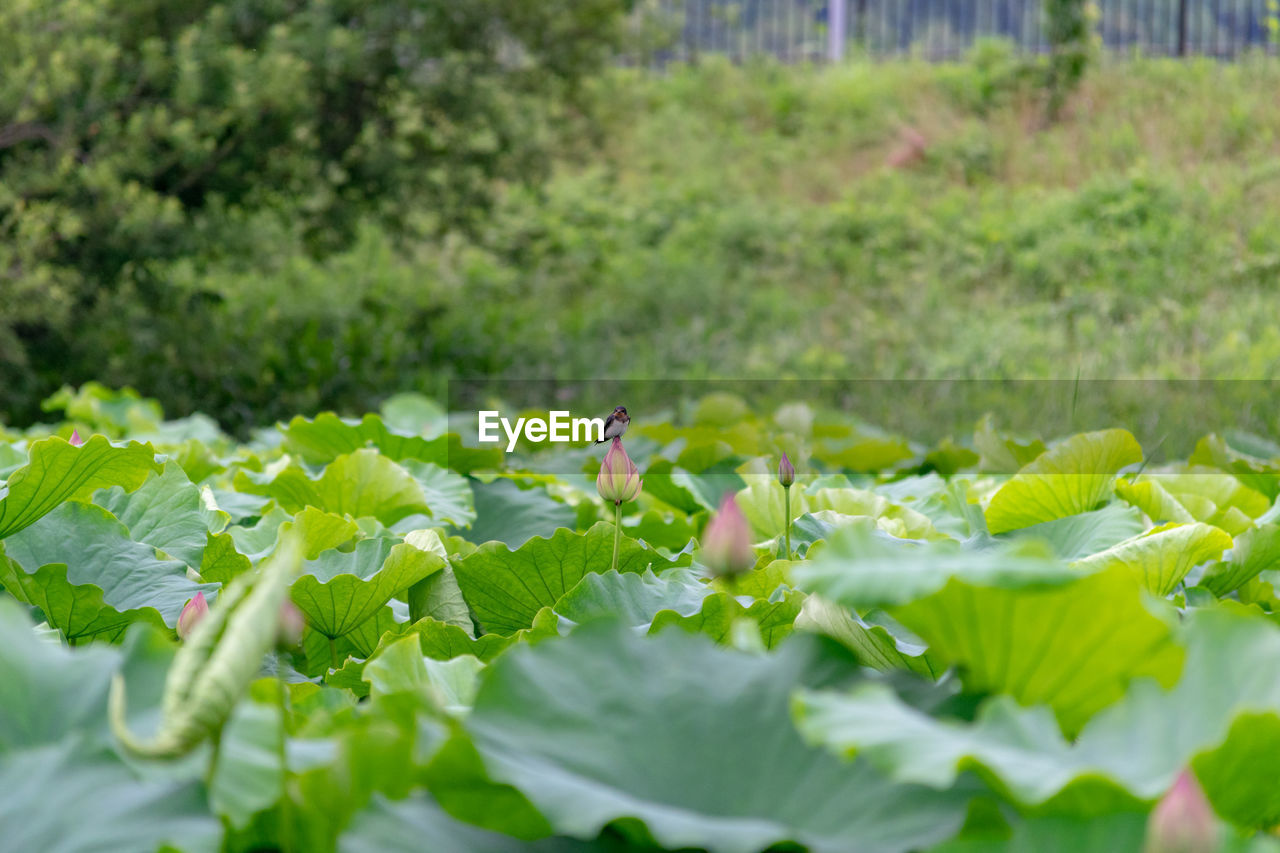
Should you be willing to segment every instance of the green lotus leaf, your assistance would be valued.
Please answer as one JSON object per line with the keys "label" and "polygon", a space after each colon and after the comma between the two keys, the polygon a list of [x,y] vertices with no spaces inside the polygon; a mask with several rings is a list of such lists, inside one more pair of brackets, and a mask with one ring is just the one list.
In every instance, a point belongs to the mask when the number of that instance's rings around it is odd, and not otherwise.
{"label": "green lotus leaf", "polygon": [[4,437],[0,435],[0,481],[6,480],[18,469],[27,464],[28,458],[25,448],[2,442]]}
{"label": "green lotus leaf", "polygon": [[58,628],[71,641],[94,636],[117,638],[129,623],[139,621],[173,629],[184,604],[202,590],[209,597],[217,587],[191,582],[184,562],[157,558],[154,547],[134,540],[124,526],[101,506],[70,501],[4,541],[4,550],[0,557],[0,582],[11,595],[40,609],[51,626]]}
{"label": "green lotus leaf", "polygon": [[1181,769],[1190,762],[1218,813],[1246,827],[1271,827],[1280,817],[1280,797],[1269,769],[1271,756],[1280,755],[1280,631],[1265,621],[1240,611],[1194,611],[1185,627],[1186,665],[1178,684],[1168,691],[1149,681],[1134,681],[1123,699],[1095,716],[1072,742],[1064,738],[1048,708],[1021,708],[1007,697],[996,697],[983,704],[974,722],[931,718],[905,703],[883,685],[860,685],[850,692],[804,691],[796,697],[797,724],[808,739],[870,762],[897,780],[947,788],[966,770],[974,769],[998,791],[1016,803],[1085,816],[1145,807],[1165,792]]}
{"label": "green lotus leaf", "polygon": [[[614,533],[612,523],[599,522],[583,535],[562,528],[549,538],[533,538],[514,551],[498,541],[483,545],[472,554],[456,562],[454,568],[458,583],[478,622],[487,633],[512,634],[533,624],[533,618],[542,608],[553,606],[589,572],[603,573],[611,569]],[[659,571],[672,565],[671,561],[633,540],[623,537],[617,566],[619,572],[642,572],[651,568]]]}
{"label": "green lotus leaf", "polygon": [[1232,474],[1246,486],[1261,493],[1273,502],[1280,494],[1280,449],[1272,441],[1260,437],[1235,434],[1225,437],[1211,434],[1199,440],[1189,459],[1190,464],[1214,467]]}
{"label": "green lotus leaf", "polygon": [[[736,493],[735,498],[739,508],[747,519],[756,540],[773,539],[783,534],[785,526],[785,493],[776,478],[776,473],[768,470],[765,459],[755,459],[743,471],[747,486]],[[797,482],[791,487],[790,506],[791,522],[810,511],[805,485]]]}
{"label": "green lotus leaf", "polygon": [[1117,492],[1123,499],[1140,508],[1154,521],[1205,522],[1222,528],[1234,536],[1252,526],[1252,520],[1266,512],[1272,503],[1266,496],[1248,487],[1229,474],[1199,470],[1188,473],[1151,475],[1134,483],[1117,483]]}
{"label": "green lotus leaf", "polygon": [[216,813],[227,818],[234,828],[243,828],[249,824],[254,814],[270,807],[281,799],[284,781],[281,759],[282,752],[280,711],[278,706],[247,701],[239,704],[228,721],[220,737],[218,761],[209,791],[210,804]]}
{"label": "green lotus leaf", "polygon": [[[1147,830],[1148,815],[1140,811],[1123,811],[1090,817],[1057,814],[1024,816],[1014,820],[1012,828],[1003,823],[998,830],[980,824],[972,832],[968,826],[960,836],[933,849],[930,853],[1078,853],[1082,851],[1142,851]],[[1224,846],[1221,852],[1231,851],[1255,853],[1269,853],[1263,848]]]}
{"label": "green lotus leaf", "polygon": [[782,585],[791,586],[790,567],[796,565],[795,561],[775,560],[761,567],[731,578],[713,578],[710,585],[717,591],[729,593],[736,596],[747,596],[760,599],[769,599]]}
{"label": "green lotus leaf", "polygon": [[431,437],[442,433],[448,428],[448,412],[431,397],[418,392],[400,392],[387,398],[380,407],[383,418],[390,427],[403,433],[421,435]]}
{"label": "green lotus leaf", "polygon": [[313,419],[294,417],[287,426],[282,424],[276,425],[283,435],[283,448],[312,464],[327,464],[340,456],[352,453],[363,448],[372,447],[384,456],[397,461],[411,458],[444,464],[436,444],[415,434],[403,433],[389,429],[378,414],[368,413],[360,421],[341,418],[332,412],[322,412]]}
{"label": "green lotus leaf", "polygon": [[[278,424],[284,449],[311,464],[326,464],[341,456],[366,448],[374,448],[382,455],[397,461],[413,459],[467,474],[474,470],[502,467],[503,453],[500,448],[484,448],[464,447],[456,433],[438,434],[436,427],[444,426],[445,420],[433,417],[428,422],[403,412],[386,413],[383,417],[370,413],[359,420],[342,418],[331,412],[324,412],[311,419],[295,416],[288,425]],[[430,435],[424,436],[421,429],[428,426]]]}
{"label": "green lotus leaf", "polygon": [[1280,525],[1267,523],[1250,529],[1235,537],[1233,546],[1224,559],[1210,566],[1199,583],[1219,596],[1223,596],[1240,587],[1264,571],[1280,569]]}
{"label": "green lotus leaf", "polygon": [[385,606],[352,631],[340,637],[330,638],[321,632],[308,627],[304,631],[301,647],[301,660],[297,661],[299,673],[308,678],[322,678],[325,683],[354,690],[359,696],[367,695],[367,686],[359,680],[365,661],[382,644],[393,641],[407,628],[407,623],[396,619],[392,606]]}
{"label": "green lotus leaf", "polygon": [[1125,430],[1113,429],[1076,435],[1049,449],[1023,468],[993,495],[985,511],[988,530],[993,535],[1097,509],[1110,494],[1116,475],[1124,468],[1142,461],[1142,451],[1132,434]]}
{"label": "green lotus leaf", "polygon": [[351,552],[327,551],[304,563],[302,573],[293,583],[290,592],[291,599],[304,612],[309,627],[332,639],[344,636],[375,615],[389,600],[430,575],[443,569],[446,562],[441,556],[386,538],[360,540]]}
{"label": "green lotus leaf", "polygon": [[980,455],[980,468],[984,471],[1002,474],[1013,474],[1036,459],[1046,451],[1046,445],[1039,439],[1018,439],[1001,433],[996,429],[994,418],[988,414],[981,419],[976,426],[973,437],[974,446]]}
{"label": "green lotus leaf", "polygon": [[123,446],[113,445],[104,435],[94,435],[78,448],[57,437],[33,442],[28,449],[29,462],[10,476],[4,487],[0,487],[0,539],[4,539],[27,527],[66,501],[87,499],[95,490],[115,486],[131,491],[141,486],[150,474],[162,470],[150,445],[131,442]]}
{"label": "green lotus leaf", "polygon": [[[1116,482],[1116,493],[1124,501],[1139,509],[1155,523],[1160,524],[1172,522],[1181,523],[1191,523],[1197,519],[1189,508],[1168,492],[1159,479],[1147,479],[1131,482],[1122,478]],[[1210,502],[1202,506],[1193,504],[1206,519],[1216,509]]]}
{"label": "green lotus leaf", "polygon": [[945,477],[950,477],[963,470],[975,467],[981,462],[980,454],[966,447],[956,444],[952,438],[945,437],[925,455],[924,460],[926,466]]}
{"label": "green lotus leaf", "polygon": [[[139,682],[146,677],[158,684],[172,654],[171,645],[157,634],[131,635],[124,649],[99,644],[73,650],[37,637],[21,606],[0,598],[0,777],[0,826],[4,827],[2,847],[15,851],[65,851],[69,853],[98,853],[106,849],[128,853],[149,853],[169,844],[192,853],[213,853],[219,849],[221,827],[208,810],[196,769],[155,774],[123,762],[108,745],[106,698],[113,672],[126,668]],[[159,695],[148,695],[152,706]]]}
{"label": "green lotus leaf", "polygon": [[[804,641],[787,642],[775,653],[756,656],[716,646],[704,637],[671,630],[645,637],[619,625],[600,622],[585,625],[566,638],[510,649],[487,669],[471,713],[462,723],[487,776],[521,791],[559,834],[591,840],[611,821],[638,820],[658,843],[669,848],[695,847],[718,853],[750,853],[790,841],[819,853],[854,850],[871,852],[915,850],[948,837],[960,827],[970,795],[964,784],[946,792],[888,783],[867,765],[843,766],[838,759],[804,744],[788,720],[788,697],[794,689],[831,674],[830,647]],[[428,777],[431,790],[447,785],[447,767]]]}
{"label": "green lotus leaf", "polygon": [[738,464],[736,458],[725,459],[697,473],[692,472],[676,465],[665,459],[655,459],[643,472],[644,492],[688,514],[717,509],[724,493],[736,491],[742,487],[743,479],[736,469]]}
{"label": "green lotus leaf", "polygon": [[1098,510],[1029,526],[1004,535],[1008,539],[1035,538],[1047,543],[1058,557],[1065,560],[1075,560],[1104,550],[1142,533],[1144,528],[1137,509],[1117,504],[1113,504]]}
{"label": "green lotus leaf", "polygon": [[861,473],[870,473],[889,469],[902,462],[915,458],[916,454],[906,439],[877,435],[855,433],[837,443],[828,441],[814,451],[814,457],[832,468]]}
{"label": "green lotus leaf", "polygon": [[432,504],[434,499],[442,512],[441,521],[452,521],[448,515],[467,500],[464,494],[465,482],[459,488],[457,476],[425,463],[407,462],[416,466],[414,473],[371,449],[366,448],[339,457],[327,466],[318,478],[313,478],[299,466],[289,466],[276,473],[257,473],[241,470],[234,478],[238,489],[274,498],[287,513],[294,514],[309,506],[342,516],[348,515],[354,518],[372,517],[388,527],[413,514],[423,514],[434,518]]}
{"label": "green lotus leaf", "polygon": [[63,411],[67,419],[114,431],[132,430],[137,431],[155,427],[163,418],[163,410],[158,400],[143,397],[131,387],[117,389],[108,387],[96,381],[89,381],[77,388],[65,385],[41,403],[41,408],[47,412]]}
{"label": "green lotus leaf", "polygon": [[777,592],[769,599],[757,599],[745,605],[739,597],[723,592],[716,593],[705,598],[696,612],[686,614],[673,609],[662,610],[655,615],[650,626],[650,633],[655,633],[674,625],[687,632],[706,635],[718,643],[730,643],[735,624],[743,620],[753,623],[765,648],[772,648],[791,635],[804,598],[802,594],[790,590]]}
{"label": "green lotus leaf", "polygon": [[814,595],[806,598],[795,622],[795,629],[819,633],[836,640],[849,649],[863,665],[882,671],[905,670],[935,680],[947,669],[947,665],[930,652],[923,642],[882,611],[876,610],[864,617],[849,609]]}
{"label": "green lotus leaf", "polygon": [[963,667],[962,681],[971,691],[1007,693],[1024,705],[1049,704],[1068,733],[1076,732],[1096,712],[1119,699],[1132,678],[1151,677],[1166,685],[1176,680],[1182,661],[1181,650],[1172,642],[1169,623],[1148,609],[1138,580],[1127,566],[1118,565],[1061,585],[1013,588],[985,587],[956,578],[932,595],[889,610],[890,614],[923,640],[937,659]]}
{"label": "green lotus leaf", "polygon": [[656,548],[665,548],[673,552],[682,550],[695,538],[700,527],[701,516],[696,515],[691,517],[682,513],[666,512],[655,509],[647,510],[635,523],[628,523],[625,517],[623,522],[625,535]]}
{"label": "green lotus leaf", "polygon": [[398,692],[420,692],[435,706],[450,713],[462,713],[470,709],[477,689],[479,675],[485,664],[474,656],[464,655],[445,660],[439,660],[423,656],[417,636],[411,635],[400,638],[376,653],[367,661],[363,671],[363,680],[369,683],[371,695],[375,697]]}
{"label": "green lotus leaf", "polygon": [[658,576],[647,570],[643,573],[623,572],[588,573],[570,590],[555,603],[554,611],[572,625],[595,619],[611,617],[622,620],[625,625],[647,626],[659,611],[670,610],[687,616],[699,612],[706,597],[714,593],[713,589],[701,581],[699,575],[691,569],[673,569]]}
{"label": "green lotus leaf", "polygon": [[[353,670],[358,681],[358,673],[365,660],[374,654],[377,648],[403,635],[409,628],[402,615],[397,619],[396,608],[387,604],[341,637],[331,638],[309,626],[304,633],[302,647],[305,660],[304,674],[310,677],[323,676],[327,683],[333,674],[329,670],[346,668],[349,658],[360,662]],[[349,680],[343,678],[343,685],[350,687]]]}
{"label": "green lotus leaf", "polygon": [[489,662],[506,649],[518,643],[535,641],[559,635],[559,619],[549,607],[542,610],[533,618],[531,627],[518,631],[513,635],[487,634],[474,638],[461,628],[430,619],[425,619],[415,623],[407,629],[419,637],[420,646],[424,655],[439,660],[446,660],[462,655],[474,656],[482,661]]}
{"label": "green lotus leaf", "polygon": [[177,463],[167,462],[159,476],[152,476],[136,490],[127,493],[120,485],[96,493],[94,502],[115,516],[128,530],[131,537],[195,568],[202,564],[204,551],[210,536],[221,532],[231,519],[227,513],[211,508],[202,500],[200,488],[194,485]]}
{"label": "green lotus leaf", "polygon": [[792,546],[795,556],[803,558],[811,546],[818,542],[828,540],[839,527],[862,523],[857,518],[828,510],[818,512],[807,512],[793,521],[791,533]]}
{"label": "green lotus leaf", "polygon": [[1134,572],[1148,590],[1160,596],[1169,595],[1195,566],[1217,557],[1232,546],[1232,538],[1225,532],[1213,526],[1196,522],[1191,524],[1172,523],[1158,527],[1073,563],[1074,567],[1091,571],[1106,569],[1118,565],[1124,565]]}
{"label": "green lotus leaf", "polygon": [[577,515],[572,507],[551,497],[541,488],[523,488],[508,478],[499,478],[487,483],[474,482],[471,487],[474,493],[475,520],[469,529],[461,531],[461,536],[479,545],[490,541],[500,541],[513,548],[518,548],[534,536],[550,537],[558,528],[573,528]]}
{"label": "green lotus leaf", "polygon": [[946,535],[938,532],[928,517],[914,510],[896,505],[887,499],[872,492],[853,488],[821,488],[807,495],[807,504],[810,512],[829,510],[848,516],[865,516],[875,519],[879,528],[898,538],[930,540],[949,539]]}
{"label": "green lotus leaf", "polygon": [[[450,625],[456,625],[469,634],[474,634],[474,627],[469,608],[451,566],[446,563],[441,571],[432,574],[410,587],[407,598],[411,622],[428,618]],[[419,547],[417,542],[407,539],[412,544]]]}
{"label": "green lotus leaf", "polygon": [[281,532],[281,527],[296,517],[277,506],[272,506],[270,510],[256,519],[253,524],[234,524],[227,528],[226,534],[231,536],[238,549],[250,559],[263,559],[273,550]]}
{"label": "green lotus leaf", "polygon": [[252,562],[261,561],[273,551],[285,529],[296,529],[303,543],[305,559],[315,559],[326,550],[339,547],[349,542],[359,534],[359,526],[350,519],[309,506],[292,515],[277,507],[263,517],[253,527],[233,526],[226,530],[238,549]]}
{"label": "green lotus leaf", "polygon": [[1033,587],[1071,582],[1080,575],[1055,558],[1039,540],[999,543],[988,549],[963,549],[957,542],[915,543],[896,539],[878,530],[869,518],[837,529],[819,554],[789,567],[795,586],[848,606],[862,608],[903,604],[939,591],[953,578],[978,586]]}
{"label": "green lotus leaf", "polygon": [[407,459],[403,464],[418,483],[430,510],[429,514],[434,523],[465,527],[476,520],[472,488],[467,479],[453,471],[438,465]]}
{"label": "green lotus leaf", "polygon": [[470,853],[590,853],[605,850],[590,843],[555,837],[532,842],[480,829],[453,818],[424,792],[417,792],[406,799],[392,802],[381,796],[376,797],[368,807],[357,815],[339,841],[338,853],[383,853],[394,850],[413,850],[466,851]]}

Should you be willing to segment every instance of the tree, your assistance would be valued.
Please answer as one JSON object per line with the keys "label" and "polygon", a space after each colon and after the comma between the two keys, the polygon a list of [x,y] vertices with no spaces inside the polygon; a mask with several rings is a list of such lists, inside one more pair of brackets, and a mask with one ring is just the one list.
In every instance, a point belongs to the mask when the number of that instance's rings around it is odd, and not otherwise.
{"label": "tree", "polygon": [[1091,45],[1090,20],[1087,0],[1044,0],[1047,40],[1051,48],[1048,73],[1049,107],[1050,117],[1056,117],[1067,97],[1078,85],[1084,74],[1088,63]]}
{"label": "tree", "polygon": [[313,253],[325,253],[348,244],[359,222],[374,219],[395,230],[466,227],[484,214],[498,182],[538,180],[546,168],[546,113],[607,57],[620,31],[620,0],[11,0],[0,6],[0,375],[11,414],[29,418],[40,393],[91,367],[93,355],[77,347],[78,325],[105,296],[127,291],[155,311],[177,310],[162,273],[164,264],[179,259],[215,260],[240,251],[264,210],[298,222]]}

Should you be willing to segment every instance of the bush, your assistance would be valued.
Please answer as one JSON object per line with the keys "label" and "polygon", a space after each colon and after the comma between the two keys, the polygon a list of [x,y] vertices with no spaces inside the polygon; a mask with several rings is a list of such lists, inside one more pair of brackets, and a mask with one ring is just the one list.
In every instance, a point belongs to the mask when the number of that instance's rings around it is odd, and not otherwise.
{"label": "bush", "polygon": [[[621,0],[484,0],[348,0],[319,4],[209,0],[74,0],[52,4],[23,0],[0,7],[0,130],[0,333],[0,376],[13,417],[29,418],[46,389],[95,375],[106,356],[141,368],[154,361],[145,341],[137,353],[129,339],[104,338],[93,324],[124,314],[144,326],[218,328],[202,297],[171,288],[167,266],[178,260],[233,265],[245,251],[269,252],[258,231],[267,212],[289,223],[292,250],[319,256],[348,247],[362,221],[375,222],[394,235],[472,227],[486,214],[496,184],[539,180],[547,170],[548,122],[582,78],[608,56],[620,24]],[[309,334],[308,329],[266,325],[259,331]],[[153,329],[139,334],[159,340],[167,333]]]}

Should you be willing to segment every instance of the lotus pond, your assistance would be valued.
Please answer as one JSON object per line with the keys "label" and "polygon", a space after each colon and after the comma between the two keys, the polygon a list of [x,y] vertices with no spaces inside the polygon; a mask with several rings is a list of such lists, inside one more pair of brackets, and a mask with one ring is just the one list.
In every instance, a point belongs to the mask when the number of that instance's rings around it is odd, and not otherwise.
{"label": "lotus pond", "polygon": [[[203,416],[166,421],[157,402],[92,386],[60,396],[61,423],[0,434],[0,843],[2,851],[659,851],[970,851],[1279,850],[1280,676],[1280,447],[1261,436],[1206,434],[1182,460],[1155,460],[1126,428],[1037,437],[1004,435],[993,421],[930,447],[797,404],[769,412],[717,399],[733,418],[636,419],[620,445],[643,485],[604,502],[596,475],[607,445],[511,454],[474,444],[450,414],[426,397],[399,395],[365,418],[299,417],[236,443]],[[777,476],[784,451],[797,472],[788,491]]]}

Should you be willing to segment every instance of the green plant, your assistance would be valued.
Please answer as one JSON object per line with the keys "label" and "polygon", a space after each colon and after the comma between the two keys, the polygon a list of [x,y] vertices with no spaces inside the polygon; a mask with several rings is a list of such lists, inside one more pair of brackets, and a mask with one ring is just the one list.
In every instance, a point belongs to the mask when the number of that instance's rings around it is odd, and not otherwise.
{"label": "green plant", "polygon": [[[72,374],[85,381],[102,356],[122,343],[83,338],[97,317],[124,309],[162,324],[207,316],[220,295],[202,289],[192,294],[172,287],[166,269],[174,261],[234,264],[248,247],[272,255],[272,221],[285,222],[300,251],[320,257],[351,245],[361,222],[374,222],[398,237],[473,227],[484,218],[498,184],[538,181],[548,169],[547,124],[572,96],[584,75],[597,69],[616,41],[623,4],[612,1],[527,3],[501,1],[466,4],[417,0],[348,0],[316,6],[281,3],[76,0],[52,7],[23,0],[0,9],[0,225],[1,382],[14,393]],[[36,401],[27,395],[8,404],[30,419]]]}
{"label": "green plant", "polygon": [[1046,38],[1051,50],[1048,79],[1050,116],[1055,117],[1061,109],[1066,98],[1078,85],[1084,74],[1088,64],[1091,50],[1090,19],[1090,5],[1088,0],[1044,0]]}
{"label": "green plant", "polygon": [[[437,841],[443,849],[527,850],[530,844],[645,851],[699,848],[728,853],[797,845],[834,853],[876,840],[876,850],[907,852],[949,843],[1008,849],[1133,849],[1192,837],[1271,850],[1280,807],[1269,770],[1280,706],[1280,600],[1274,589],[1280,564],[1280,445],[1267,435],[1205,435],[1190,452],[1162,462],[1121,427],[1038,441],[1004,434],[991,419],[934,444],[870,431],[844,413],[794,402],[772,413],[720,393],[699,403],[688,420],[637,419],[628,434],[644,484],[627,464],[603,511],[576,449],[513,453],[464,445],[431,401],[407,396],[358,420],[296,417],[251,444],[236,444],[201,419],[162,421],[157,402],[92,386],[59,395],[73,420],[48,429],[91,436],[78,445],[41,431],[0,439],[0,668],[10,699],[0,709],[0,817],[25,849],[97,850],[107,832],[115,849],[375,851]],[[772,462],[781,430],[811,476],[779,493]],[[186,603],[200,594],[214,601],[185,640],[176,640]],[[304,615],[300,642],[279,641],[284,601]],[[777,529],[786,504],[798,514],[790,534]]]}

